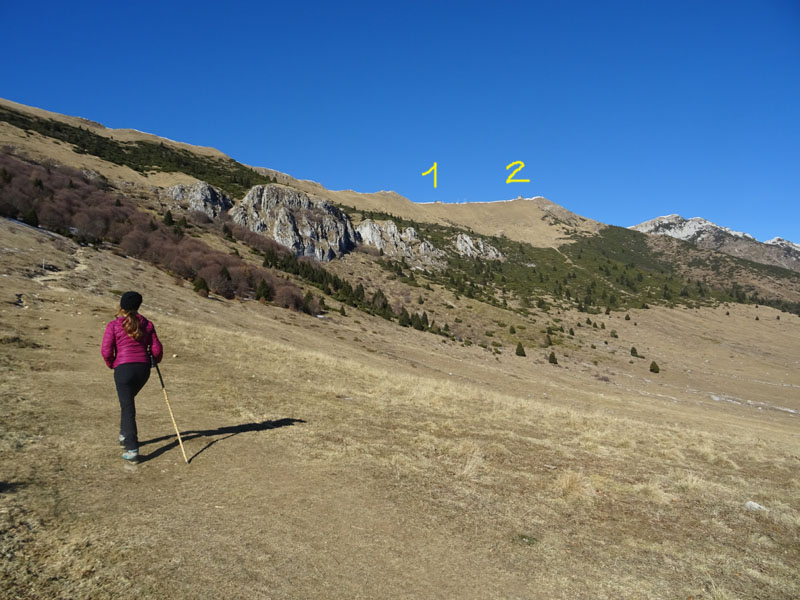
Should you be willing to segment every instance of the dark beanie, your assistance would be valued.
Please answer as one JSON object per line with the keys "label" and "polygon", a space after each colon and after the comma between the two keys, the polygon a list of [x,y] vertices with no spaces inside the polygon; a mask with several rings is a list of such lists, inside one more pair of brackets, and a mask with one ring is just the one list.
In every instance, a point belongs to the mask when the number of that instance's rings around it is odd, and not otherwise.
{"label": "dark beanie", "polygon": [[128,291],[123,294],[120,301],[120,307],[127,311],[136,311],[140,306],[142,302],[143,298],[139,293],[132,291]]}

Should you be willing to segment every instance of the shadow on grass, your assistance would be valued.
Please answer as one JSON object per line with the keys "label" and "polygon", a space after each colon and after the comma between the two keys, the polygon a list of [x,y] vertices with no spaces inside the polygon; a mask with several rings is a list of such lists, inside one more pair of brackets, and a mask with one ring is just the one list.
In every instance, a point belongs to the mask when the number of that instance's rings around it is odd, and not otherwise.
{"label": "shadow on grass", "polygon": [[[211,441],[189,458],[189,464],[200,454],[218,442],[242,433],[264,431],[293,425],[297,423],[307,423],[304,419],[284,418],[275,420],[268,420],[256,423],[250,423],[221,427],[216,429],[181,431],[181,437],[184,442],[198,438],[204,437],[225,436]],[[166,452],[179,446],[177,436],[168,435],[140,442],[140,462],[145,462],[155,458]],[[173,440],[169,443],[160,447],[148,454],[141,454],[141,447],[150,444],[161,442],[167,440]]]}
{"label": "shadow on grass", "polygon": [[0,481],[0,494],[13,491],[19,488],[26,486],[28,484],[21,482],[14,482]]}

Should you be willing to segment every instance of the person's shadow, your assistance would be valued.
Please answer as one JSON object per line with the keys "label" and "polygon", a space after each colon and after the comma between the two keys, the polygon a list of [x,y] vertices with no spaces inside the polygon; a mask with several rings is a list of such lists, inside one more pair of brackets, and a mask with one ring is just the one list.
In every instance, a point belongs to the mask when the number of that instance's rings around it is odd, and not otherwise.
{"label": "person's shadow", "polygon": [[[284,418],[275,420],[267,420],[257,423],[249,423],[222,427],[211,430],[193,430],[181,432],[181,437],[184,442],[201,437],[211,437],[221,435],[226,436],[212,440],[188,459],[189,463],[203,452],[221,440],[227,439],[241,433],[262,431],[294,425],[296,423],[307,423],[304,419]],[[176,436],[168,435],[139,442],[140,447],[172,439],[170,443],[163,445],[147,455],[140,454],[139,461],[144,462],[151,460],[168,451],[177,447],[179,443]]]}

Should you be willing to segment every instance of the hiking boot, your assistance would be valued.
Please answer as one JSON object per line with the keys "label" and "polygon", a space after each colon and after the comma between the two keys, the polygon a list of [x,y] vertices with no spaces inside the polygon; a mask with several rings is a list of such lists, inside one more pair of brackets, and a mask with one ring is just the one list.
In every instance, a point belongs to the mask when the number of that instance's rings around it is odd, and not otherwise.
{"label": "hiking boot", "polygon": [[118,437],[119,444],[124,447],[125,437],[120,433]]}
{"label": "hiking boot", "polygon": [[134,463],[139,461],[139,452],[137,448],[132,450],[126,450],[122,455],[123,460],[130,462],[134,462]]}

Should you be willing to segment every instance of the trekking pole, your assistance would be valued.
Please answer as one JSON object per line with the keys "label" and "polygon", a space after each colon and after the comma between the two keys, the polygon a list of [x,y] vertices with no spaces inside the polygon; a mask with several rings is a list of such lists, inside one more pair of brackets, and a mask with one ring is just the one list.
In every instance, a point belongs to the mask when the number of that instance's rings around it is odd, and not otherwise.
{"label": "trekking pole", "polygon": [[182,454],[186,464],[190,464],[187,458],[179,431],[171,409],[162,375],[158,366],[154,358],[151,353],[151,363],[155,367],[159,377],[164,397],[172,422],[176,432]]}

